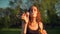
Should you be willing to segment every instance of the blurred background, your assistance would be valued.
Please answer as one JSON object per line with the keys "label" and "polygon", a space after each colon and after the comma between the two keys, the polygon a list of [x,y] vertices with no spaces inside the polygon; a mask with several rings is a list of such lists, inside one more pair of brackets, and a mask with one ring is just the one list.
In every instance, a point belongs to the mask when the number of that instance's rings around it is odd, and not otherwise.
{"label": "blurred background", "polygon": [[21,34],[22,28],[22,21],[21,17],[22,13],[27,11],[30,7],[31,5],[36,4],[37,6],[37,8],[38,6],[41,13],[42,21],[44,25],[44,27],[47,31],[48,34],[60,34],[60,0],[0,0],[0,34]]}

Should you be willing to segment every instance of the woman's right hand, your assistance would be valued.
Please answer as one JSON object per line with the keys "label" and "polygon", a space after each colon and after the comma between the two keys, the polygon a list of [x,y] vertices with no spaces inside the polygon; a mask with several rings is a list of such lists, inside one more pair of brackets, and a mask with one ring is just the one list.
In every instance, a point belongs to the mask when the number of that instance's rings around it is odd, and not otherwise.
{"label": "woman's right hand", "polygon": [[25,12],[27,13],[23,13],[22,17],[23,21],[24,19],[27,24],[29,20],[29,12]]}

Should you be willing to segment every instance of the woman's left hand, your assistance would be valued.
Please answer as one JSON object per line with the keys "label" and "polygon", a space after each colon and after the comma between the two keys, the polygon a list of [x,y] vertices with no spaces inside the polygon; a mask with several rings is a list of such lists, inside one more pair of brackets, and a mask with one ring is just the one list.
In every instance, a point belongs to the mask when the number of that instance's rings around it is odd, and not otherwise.
{"label": "woman's left hand", "polygon": [[40,33],[43,34],[47,34],[46,30],[44,30]]}

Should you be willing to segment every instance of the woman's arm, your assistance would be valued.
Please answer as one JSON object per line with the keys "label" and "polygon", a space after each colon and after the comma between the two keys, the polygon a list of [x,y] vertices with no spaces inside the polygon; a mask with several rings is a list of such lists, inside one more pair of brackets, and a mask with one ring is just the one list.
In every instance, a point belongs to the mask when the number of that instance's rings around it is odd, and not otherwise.
{"label": "woman's arm", "polygon": [[43,29],[43,23],[41,22],[39,23],[40,29],[39,31],[42,33],[40,34],[47,34],[46,30]]}
{"label": "woman's arm", "polygon": [[23,26],[23,34],[26,34],[28,22],[29,22],[29,14],[28,11],[25,15],[25,13],[22,15],[22,19],[25,20],[26,24],[25,22],[22,26]]}
{"label": "woman's arm", "polygon": [[24,24],[23,27],[23,34],[26,34],[27,28],[27,24]]}
{"label": "woman's arm", "polygon": [[40,30],[39,30],[42,34],[43,28],[43,24],[44,23],[40,22],[39,23]]}

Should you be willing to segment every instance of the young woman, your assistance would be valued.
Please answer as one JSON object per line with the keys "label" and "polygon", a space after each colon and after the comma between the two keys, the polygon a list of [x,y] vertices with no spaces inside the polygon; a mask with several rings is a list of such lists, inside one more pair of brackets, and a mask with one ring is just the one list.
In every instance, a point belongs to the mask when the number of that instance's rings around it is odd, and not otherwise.
{"label": "young woman", "polygon": [[26,23],[25,22],[24,27],[23,34],[47,34],[47,33],[43,28],[43,24],[41,20],[41,16],[39,11],[37,7],[35,6],[37,5],[32,5],[29,10],[29,12],[27,12],[22,15],[22,19],[24,19]]}

